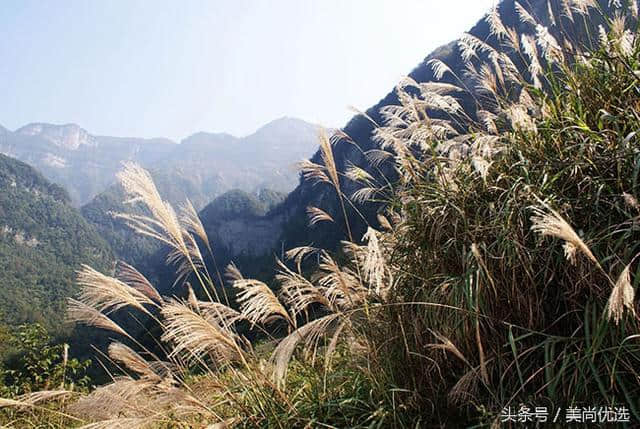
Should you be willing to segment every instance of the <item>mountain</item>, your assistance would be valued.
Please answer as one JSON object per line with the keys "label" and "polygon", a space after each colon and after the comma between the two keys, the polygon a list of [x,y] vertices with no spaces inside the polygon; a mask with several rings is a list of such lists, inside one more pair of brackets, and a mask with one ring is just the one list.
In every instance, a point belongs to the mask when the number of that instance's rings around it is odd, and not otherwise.
{"label": "mountain", "polygon": [[[306,181],[301,179],[298,185],[283,202],[264,216],[252,221],[257,225],[267,223],[278,229],[269,235],[277,237],[260,248],[265,254],[277,249],[312,244],[325,248],[332,248],[342,239],[346,237],[345,223],[335,191],[329,184]],[[337,168],[342,173],[351,165],[356,165],[368,171],[382,183],[394,181],[394,170],[389,159],[377,168],[372,168],[364,153],[380,147],[373,138],[374,122],[380,124],[384,123],[382,112],[384,107],[399,104],[395,88],[375,105],[366,110],[366,114],[353,117],[342,130],[350,139],[339,138],[332,147]],[[419,83],[437,81],[475,88],[477,82],[466,73],[462,55],[461,40],[459,39],[437,48],[422,61],[408,76]],[[562,0],[531,0],[518,3],[548,29],[549,33],[563,40],[560,33],[564,31],[567,38],[589,42],[588,38],[598,34],[597,28],[601,21],[595,16],[585,22],[571,22],[563,11],[567,3]],[[494,11],[501,17],[504,24],[515,29],[518,35],[526,34],[536,40],[536,29],[520,19],[515,0],[503,0]],[[467,33],[499,51],[504,51],[504,45],[492,33],[486,16]],[[321,207],[335,219],[334,223],[322,222],[311,228],[307,227],[307,217],[306,210],[308,206]],[[355,238],[360,237],[367,227],[358,214],[347,205],[347,215]],[[367,203],[358,208],[370,225],[377,225],[376,213],[380,206]],[[435,60],[442,61],[451,69],[452,73],[447,73],[440,79],[436,79],[436,73],[430,63]],[[473,99],[462,95],[460,101],[466,111],[475,117],[478,107]],[[341,176],[341,190],[349,196],[360,187],[355,183]],[[524,74],[528,73],[519,52],[507,52],[514,64]],[[310,158],[314,163],[323,164],[320,149]],[[607,1],[599,1],[604,11],[611,10]],[[248,242],[240,242],[235,245],[241,249],[247,247]],[[489,61],[486,53],[479,52],[483,61]],[[557,17],[562,15],[561,19],[551,17],[550,11]]]}
{"label": "mountain", "polygon": [[[231,189],[239,189],[250,193],[263,189],[271,189],[281,192],[289,192],[297,185],[298,175],[295,164],[313,153],[317,144],[317,127],[301,120],[285,117],[268,123],[249,136],[239,138],[226,134],[197,133],[183,140],[170,157],[156,164],[152,171],[163,175],[156,177],[160,191],[170,202],[181,203],[188,196],[197,208],[203,207],[217,196]],[[178,180],[193,183],[200,192],[184,195],[181,199],[171,193],[164,178],[171,182]]]}
{"label": "mountain", "polygon": [[75,124],[57,125],[34,123],[20,128],[14,132],[8,132],[0,136],[0,153],[16,158],[32,166],[42,173],[49,180],[65,187],[69,193],[73,204],[77,206],[107,188],[114,181],[115,173],[120,169],[122,160],[129,160],[151,164],[168,154],[176,144],[166,139],[151,139],[119,138],[95,136]]}
{"label": "mountain", "polygon": [[275,206],[284,200],[284,194],[268,190],[262,190],[256,194],[251,194],[238,190],[232,190],[218,197],[203,209],[200,213],[200,217],[209,238],[213,244],[216,257],[225,263],[233,256],[243,256],[252,257],[261,255],[273,248],[279,228],[278,221],[283,221],[284,217],[267,217],[266,214]]}
{"label": "mountain", "polygon": [[65,300],[75,292],[74,272],[83,263],[94,265],[101,269],[107,268],[112,258],[109,246],[71,204],[67,192],[59,186],[51,183],[31,167],[24,163],[0,154],[0,320],[12,327],[25,322],[40,322],[53,331],[60,331],[64,315]]}
{"label": "mountain", "polygon": [[168,201],[179,204],[189,197],[198,209],[225,191],[236,188],[252,192],[265,187],[287,193],[297,185],[297,174],[292,165],[313,153],[316,145],[316,126],[294,118],[281,118],[266,125],[247,137],[238,138],[224,133],[216,134],[200,132],[186,138],[179,144],[164,138],[145,139],[122,137],[96,136],[75,124],[57,125],[38,123],[28,124],[12,132],[0,130],[0,153],[19,159],[35,167],[48,179],[63,186],[68,190],[73,204],[79,206],[87,203],[115,182],[115,173],[121,169],[122,161],[134,161],[153,171],[159,182],[163,182]]}

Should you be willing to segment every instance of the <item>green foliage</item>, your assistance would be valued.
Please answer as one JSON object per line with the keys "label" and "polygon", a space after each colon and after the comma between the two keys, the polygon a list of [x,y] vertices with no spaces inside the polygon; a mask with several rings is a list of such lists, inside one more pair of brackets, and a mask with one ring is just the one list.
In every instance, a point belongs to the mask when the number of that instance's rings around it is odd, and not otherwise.
{"label": "green foliage", "polygon": [[111,255],[109,247],[69,203],[65,192],[58,186],[49,183],[39,174],[25,164],[0,154],[0,268],[0,308],[4,316],[4,322],[13,327],[25,322],[40,322],[48,329],[60,332],[66,298],[72,295],[76,289],[73,283],[74,271],[82,263],[90,263],[102,268],[106,267]]}
{"label": "green foliage", "polygon": [[92,201],[81,208],[82,215],[98,232],[103,239],[107,242],[117,258],[135,266],[143,273],[152,273],[159,262],[161,262],[161,257],[155,259],[154,255],[162,249],[161,245],[152,239],[136,234],[121,220],[114,217],[114,213],[131,212],[131,206],[124,203],[126,197],[120,185],[115,185],[104,192],[95,197]]}
{"label": "green foliage", "polygon": [[52,344],[51,339],[42,325],[21,325],[15,334],[3,341],[11,351],[6,359],[4,367],[0,372],[0,397],[13,397],[17,395],[44,390],[66,389],[73,390],[82,390],[88,387],[89,381],[85,373],[91,361],[81,361],[68,357],[68,344]]}

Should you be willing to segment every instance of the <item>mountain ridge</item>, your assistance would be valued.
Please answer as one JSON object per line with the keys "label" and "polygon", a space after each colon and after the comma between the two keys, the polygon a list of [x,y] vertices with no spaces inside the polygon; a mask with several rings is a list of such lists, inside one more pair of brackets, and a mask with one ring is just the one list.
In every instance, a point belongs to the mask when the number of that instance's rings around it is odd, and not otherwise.
{"label": "mountain ridge", "polygon": [[[312,183],[301,178],[297,187],[286,198],[260,221],[282,216],[285,220],[273,223],[280,226],[279,236],[272,244],[272,248],[291,247],[312,244],[319,247],[333,249],[346,235],[343,217],[335,190],[328,183]],[[341,130],[349,139],[339,138],[332,147],[337,169],[343,173],[350,164],[363,168],[384,183],[388,180],[393,181],[394,169],[384,163],[378,168],[387,177],[382,178],[379,172],[373,171],[364,155],[365,151],[379,148],[372,136],[375,126],[372,122],[383,124],[381,109],[386,106],[399,104],[395,87],[366,111],[351,118]],[[436,81],[459,85],[458,76],[464,85],[474,85],[465,75],[460,46],[460,38],[433,49],[407,76],[419,83]],[[548,13],[553,10],[556,16],[561,16],[562,0],[532,0],[519,3],[554,35],[558,35],[561,29],[570,28],[569,37],[591,34],[583,26],[588,24],[588,29],[594,30],[600,22],[571,23],[566,16],[560,19],[552,18]],[[515,29],[519,35],[527,34],[535,38],[535,32],[520,20],[515,0],[503,0],[495,8],[505,25]],[[359,214],[347,206],[347,217],[352,220],[352,228],[356,239],[365,232],[367,224],[377,226],[376,214],[380,205],[367,203],[359,208]],[[486,14],[467,33],[498,50],[502,50],[500,41],[491,33]],[[335,222],[322,222],[311,228],[307,227],[306,208],[310,206],[322,208],[332,216]],[[442,61],[456,73],[456,78],[447,73],[440,79],[436,79],[436,74],[429,64],[433,60]],[[359,186],[341,176],[341,189],[347,195],[351,195]],[[476,107],[472,101],[463,97],[460,101],[465,111],[475,115]],[[313,163],[324,164],[319,148],[310,159]],[[522,67],[522,61],[510,54],[516,67]],[[607,1],[600,1],[601,6],[607,10]],[[360,221],[360,212],[365,216],[366,222]],[[523,68],[523,73],[529,73]]]}
{"label": "mountain ridge", "polygon": [[[311,155],[316,146],[314,131],[317,127],[302,120],[287,117],[275,119],[246,137],[236,137],[226,133],[210,133],[202,131],[185,138],[178,143],[166,138],[115,137],[94,135],[78,125],[72,123],[59,125],[33,121],[13,131],[0,131],[0,153],[19,159],[33,166],[53,182],[63,185],[69,192],[74,205],[79,206],[88,202],[115,182],[115,173],[120,170],[122,161],[132,161],[165,175],[180,174],[182,181],[192,182],[187,188],[192,188],[196,194],[187,192],[186,196],[194,200],[201,207],[223,192],[235,188],[251,191],[266,187],[285,192],[294,188],[297,182],[297,174],[287,167]],[[171,200],[178,205],[182,200]]]}

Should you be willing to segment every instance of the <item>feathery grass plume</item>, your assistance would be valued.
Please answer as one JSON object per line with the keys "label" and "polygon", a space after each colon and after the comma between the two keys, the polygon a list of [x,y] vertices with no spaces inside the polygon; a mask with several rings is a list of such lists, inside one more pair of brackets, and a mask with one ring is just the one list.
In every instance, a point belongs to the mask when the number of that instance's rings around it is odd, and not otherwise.
{"label": "feathery grass plume", "polygon": [[110,383],[99,387],[88,395],[81,398],[70,406],[70,412],[74,414],[88,419],[97,420],[107,420],[119,416],[125,416],[130,417],[139,413],[144,395],[144,391],[150,388],[157,383],[144,378],[136,379],[129,377],[117,377]]}
{"label": "feathery grass plume", "polygon": [[[565,17],[574,23],[573,4],[574,0],[560,0],[560,18]],[[548,6],[550,16],[556,16],[553,12],[550,3]]]}
{"label": "feathery grass plume", "polygon": [[451,70],[449,66],[442,61],[438,59],[432,59],[427,62],[427,66],[431,67],[433,73],[436,80],[441,80],[447,72],[451,74],[454,75],[456,74]]}
{"label": "feathery grass plume", "polygon": [[542,67],[539,60],[538,51],[535,42],[531,38],[531,37],[525,34],[521,34],[521,43],[523,50],[529,61],[528,70],[535,88],[540,89],[542,88],[542,84],[540,80],[540,77],[542,73]]}
{"label": "feathery grass plume", "polygon": [[369,226],[366,232],[363,236],[363,240],[366,244],[363,254],[362,263],[362,271],[367,282],[374,287],[374,291],[376,295],[383,296],[385,295],[392,283],[390,271],[388,269],[386,259],[378,237],[379,232]]}
{"label": "feathery grass plume", "polygon": [[589,8],[598,9],[599,6],[596,0],[569,0],[571,3],[571,11],[579,14],[585,17],[589,15]]}
{"label": "feathery grass plume", "polygon": [[[167,263],[176,266],[176,277],[173,286],[186,282],[191,274],[195,274],[198,280],[198,283],[210,300],[220,301],[217,291],[213,285],[213,282],[209,274],[203,257],[199,247],[194,237],[190,233],[185,233],[184,240],[188,254],[184,254],[174,248],[167,256]],[[213,296],[212,296],[209,289],[213,289]]]}
{"label": "feathery grass plume", "polygon": [[473,369],[466,372],[456,383],[451,389],[447,397],[450,403],[461,405],[465,403],[465,401],[473,400],[476,396],[478,387],[479,375],[477,370]]}
{"label": "feathery grass plume", "polygon": [[504,112],[510,121],[512,126],[514,130],[520,131],[524,131],[528,132],[537,133],[537,129],[536,122],[523,106],[519,105],[512,105],[505,109]]}
{"label": "feathery grass plume", "polygon": [[489,111],[485,110],[481,110],[477,112],[478,118],[484,126],[485,130],[491,134],[498,134],[498,129],[496,123],[497,115]]}
{"label": "feathery grass plume", "polygon": [[129,204],[142,203],[150,213],[152,217],[140,215],[120,213],[115,216],[122,219],[135,231],[141,234],[158,240],[168,245],[176,251],[188,257],[189,253],[184,240],[184,231],[181,226],[175,212],[169,203],[163,201],[149,173],[145,169],[134,163],[128,162],[124,164],[124,169],[116,175],[130,199],[125,202]]}
{"label": "feathery grass plume", "polygon": [[600,265],[598,261],[588,247],[569,224],[564,219],[560,214],[545,204],[544,208],[536,207],[532,208],[534,214],[531,218],[532,223],[531,230],[544,236],[549,236],[558,238],[568,243],[581,252],[599,267]]}
{"label": "feathery grass plume", "polygon": [[336,191],[340,194],[340,184],[338,172],[334,157],[330,138],[328,136],[323,130],[319,134],[321,156],[324,164],[326,168],[327,174]]}
{"label": "feathery grass plume", "polygon": [[385,161],[393,158],[395,156],[390,152],[379,149],[371,149],[365,152],[365,156],[368,162],[374,167],[380,167]]}
{"label": "feathery grass plume", "polygon": [[[366,298],[367,290],[361,283],[358,276],[353,272],[347,268],[341,268],[332,257],[325,252],[321,252],[319,267],[320,271],[318,283],[323,289],[325,295],[333,307],[345,310],[354,308],[361,303]],[[350,242],[345,245],[358,246]]]}
{"label": "feathery grass plume", "polygon": [[67,390],[61,389],[59,390],[44,390],[23,394],[14,399],[0,398],[0,408],[7,407],[19,408],[22,407],[33,407],[40,403],[65,398],[73,395],[77,393]]}
{"label": "feathery grass plume", "polygon": [[565,61],[564,55],[560,46],[557,41],[549,32],[547,27],[538,24],[536,27],[536,40],[542,49],[543,57],[550,63],[564,63]]}
{"label": "feathery grass plume", "polygon": [[158,304],[162,304],[163,300],[162,298],[156,289],[143,274],[140,273],[137,269],[123,261],[118,261],[116,267],[116,278],[142,293],[154,301]]}
{"label": "feathery grass plume", "polygon": [[211,248],[208,236],[203,225],[199,216],[195,208],[189,199],[187,199],[186,203],[180,207],[181,217],[180,219],[186,230],[193,234],[194,234],[204,242],[208,248]]}
{"label": "feathery grass plume", "polygon": [[497,6],[493,6],[486,18],[486,22],[489,24],[490,30],[491,35],[495,36],[499,39],[503,39],[509,35],[503,23]]}
{"label": "feathery grass plume", "polygon": [[366,203],[364,202],[374,201],[375,195],[379,193],[379,189],[375,187],[362,187],[352,193],[350,199],[355,202],[361,204]]}
{"label": "feathery grass plume", "polygon": [[178,266],[176,283],[184,279],[193,272],[198,277],[205,292],[209,295],[209,291],[200,275],[200,271],[204,269],[204,262],[194,238],[183,228],[172,206],[168,203],[163,201],[149,173],[135,163],[124,163],[124,169],[117,176],[130,199],[126,202],[130,204],[142,203],[152,216],[122,213],[116,214],[116,218],[122,219],[137,233],[148,236],[168,245],[171,249],[167,256],[167,262]]}
{"label": "feathery grass plume", "polygon": [[301,270],[301,265],[304,258],[312,254],[319,252],[320,249],[310,246],[301,246],[289,250],[285,252],[285,257],[289,260],[293,260],[296,264],[299,272]]}
{"label": "feathery grass plume", "polygon": [[517,14],[521,23],[524,23],[529,24],[534,26],[537,25],[537,22],[533,17],[520,3],[516,1],[515,3],[514,3]]}
{"label": "feathery grass plume", "polygon": [[286,309],[278,299],[269,286],[259,280],[249,279],[234,280],[233,287],[239,289],[237,300],[240,306],[242,315],[254,325],[259,324],[266,324],[281,319],[287,321],[290,325],[295,327],[295,322],[290,316]]}
{"label": "feathery grass plume", "polygon": [[0,408],[7,407],[16,407],[29,406],[18,400],[9,399],[5,398],[0,398]]}
{"label": "feathery grass plume", "polygon": [[327,213],[323,210],[317,207],[309,206],[306,211],[309,218],[309,226],[313,226],[318,223],[325,221],[330,222],[334,222],[333,218]]}
{"label": "feathery grass plume", "polygon": [[625,192],[622,195],[624,201],[626,205],[638,211],[640,211],[640,204],[634,196]]}
{"label": "feathery grass plume", "polygon": [[278,385],[283,386],[291,358],[298,344],[303,340],[305,348],[308,352],[315,353],[317,349],[318,343],[323,336],[327,335],[330,329],[335,326],[340,317],[340,314],[330,314],[314,320],[300,327],[279,342],[277,346],[273,351],[271,359],[274,364],[274,378]]}
{"label": "feathery grass plume", "polygon": [[374,178],[366,170],[351,163],[349,163],[348,167],[344,175],[350,180],[356,182],[365,182],[370,183],[374,181]]}
{"label": "feathery grass plume", "polygon": [[441,95],[449,95],[453,93],[459,93],[464,92],[464,89],[454,84],[443,82],[436,82],[432,81],[424,82],[419,82],[413,81],[413,86],[418,87],[421,93],[433,93]]}
{"label": "feathery grass plume", "polygon": [[245,316],[239,312],[224,304],[216,302],[197,301],[197,306],[202,316],[208,321],[220,327],[226,331],[231,332],[234,325],[237,321],[245,320]]}
{"label": "feathery grass plume", "polygon": [[[490,57],[498,54],[495,48],[473,35],[465,32],[458,42],[461,52],[461,56],[466,64],[472,58],[478,58],[477,52],[482,53]],[[459,92],[460,88],[454,86]]]}
{"label": "feathery grass plume", "polygon": [[148,298],[145,294],[121,281],[115,278],[105,275],[86,265],[82,265],[81,269],[77,273],[77,282],[81,288],[78,300],[99,311],[108,314],[124,307],[130,306],[139,310],[147,314],[151,314],[143,305],[149,305],[158,306],[155,302]]}
{"label": "feathery grass plume", "polygon": [[[181,221],[187,231],[199,238],[204,242],[210,255],[221,286],[223,289],[225,300],[228,304],[228,299],[222,278],[217,265],[216,258],[211,245],[208,235],[196,210],[190,200],[187,200],[186,204],[181,207]],[[195,264],[200,266],[204,272],[206,278],[214,289],[214,293],[218,299],[216,290],[203,259],[199,248],[192,236],[190,240],[186,240],[191,250]]]}
{"label": "feathery grass plume", "polygon": [[181,355],[186,355],[189,361],[198,361],[207,355],[211,355],[218,361],[224,363],[241,358],[241,349],[235,341],[232,334],[209,320],[186,305],[176,300],[172,300],[163,306],[162,313],[166,320],[166,325],[161,339],[174,345],[169,355],[169,359]]}
{"label": "feathery grass plume", "polygon": [[108,348],[108,356],[115,361],[123,364],[127,368],[142,376],[146,377],[150,380],[159,379],[159,377],[152,368],[149,362],[129,347],[119,342],[112,342]]}
{"label": "feathery grass plume", "polygon": [[431,331],[434,336],[440,341],[440,343],[430,344],[427,346],[432,349],[441,349],[447,351],[451,353],[462,361],[469,366],[471,366],[466,358],[459,349],[459,348],[455,346],[451,340],[443,335],[433,331]]}
{"label": "feathery grass plume", "polygon": [[277,260],[279,269],[276,275],[276,279],[281,285],[281,290],[280,295],[285,304],[289,306],[293,313],[294,317],[306,311],[311,304],[320,304],[333,311],[332,305],[326,297],[321,289],[312,283],[299,273],[297,273],[288,268],[282,261]]}
{"label": "feathery grass plume", "polygon": [[323,182],[326,183],[332,183],[327,174],[325,166],[315,163],[309,160],[302,160],[298,165],[298,167],[301,172],[304,179],[310,181],[314,184]]}
{"label": "feathery grass plume", "polygon": [[235,264],[235,263],[232,262],[226,266],[225,275],[229,280],[233,281],[245,279],[244,278],[242,274]]}
{"label": "feathery grass plume", "polygon": [[132,337],[116,323],[106,316],[94,308],[84,303],[71,298],[69,298],[67,308],[67,318],[70,322],[84,324],[84,325],[112,331],[131,339]]}
{"label": "feathery grass plume", "polygon": [[635,315],[635,311],[633,302],[635,294],[635,290],[631,284],[630,273],[630,269],[631,263],[624,268],[624,269],[617,280],[609,298],[607,305],[607,318],[614,321],[616,325],[620,322],[624,313],[625,309],[628,309],[631,313]]}

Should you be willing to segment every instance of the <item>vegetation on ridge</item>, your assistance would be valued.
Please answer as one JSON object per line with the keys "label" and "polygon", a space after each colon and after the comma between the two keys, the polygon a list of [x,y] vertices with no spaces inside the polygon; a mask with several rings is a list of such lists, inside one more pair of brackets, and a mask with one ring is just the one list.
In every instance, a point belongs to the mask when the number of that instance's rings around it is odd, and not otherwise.
{"label": "vegetation on ridge", "polygon": [[[487,17],[494,35],[529,67],[519,70],[509,56],[468,35],[460,43],[473,88],[442,82],[418,83],[407,79],[398,86],[400,104],[384,108],[385,123],[375,129],[380,148],[367,153],[373,165],[392,163],[399,177],[393,186],[378,183],[365,169],[354,166],[343,172],[336,168],[332,144],[349,140],[345,134],[321,139],[322,164],[307,162],[302,169],[307,180],[326,182],[337,192],[342,210],[362,199],[387,200],[378,229],[369,228],[362,240],[344,241],[339,257],[309,246],[289,250],[287,262],[279,261],[275,288],[245,277],[232,265],[227,270],[228,285],[203,259],[212,246],[194,209],[188,204],[177,213],[159,195],[147,171],[130,164],[119,177],[130,196],[142,203],[147,214],[121,216],[138,232],[161,241],[172,249],[168,261],[190,285],[187,299],[162,297],[136,269],[124,267],[114,279],[85,266],[79,276],[83,294],[70,303],[71,316],[80,322],[108,330],[120,338],[109,347],[109,358],[122,367],[123,374],[85,396],[67,389],[0,402],[28,415],[46,399],[76,396],[58,409],[87,428],[206,426],[213,423],[242,427],[350,427],[499,426],[502,408],[524,404],[552,407],[625,405],[639,421],[638,307],[634,298],[638,275],[638,127],[640,47],[636,40],[637,8],[626,3],[628,14],[605,18],[598,50],[585,50],[577,40],[553,38],[524,8],[518,8],[522,22],[536,29],[537,39],[513,33],[495,11]],[[108,316],[122,307],[156,320],[161,351],[147,349]],[[595,2],[574,1],[570,19],[580,20],[600,12]],[[463,92],[477,102],[477,117],[466,112],[454,95]],[[317,207],[309,207],[311,222],[333,222],[332,216]],[[344,195],[344,178],[361,184],[355,195]],[[440,77],[454,73],[445,63],[431,63]]]}

